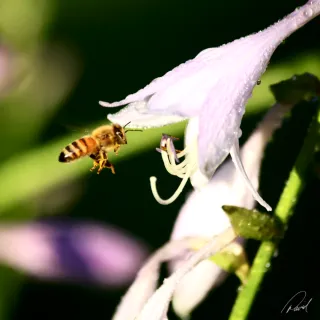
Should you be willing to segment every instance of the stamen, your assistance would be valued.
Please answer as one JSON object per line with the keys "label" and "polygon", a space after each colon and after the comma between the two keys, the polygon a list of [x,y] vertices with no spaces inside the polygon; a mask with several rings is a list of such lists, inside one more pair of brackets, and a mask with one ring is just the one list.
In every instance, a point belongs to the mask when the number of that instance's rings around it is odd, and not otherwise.
{"label": "stamen", "polygon": [[186,147],[186,148],[178,153],[177,154],[177,158],[180,158],[184,156],[188,153],[188,147]]}
{"label": "stamen", "polygon": [[157,151],[160,152],[163,150],[166,151],[169,145],[171,148],[172,151],[173,149],[173,154],[175,161],[173,162],[178,162],[179,164],[179,158],[182,156],[178,157],[176,149],[174,147],[174,143],[172,142],[180,139],[166,134],[162,134],[162,137],[160,143],[160,148],[156,148]]}
{"label": "stamen", "polygon": [[[176,175],[179,176],[183,175],[187,172],[189,160],[186,159],[181,162],[180,164],[176,164],[175,159],[176,150],[174,148],[174,144],[172,149],[171,144],[172,143],[169,143],[167,149],[167,156],[169,159],[169,160],[171,167],[171,171],[173,171],[175,176]],[[187,152],[188,151],[184,152],[187,153]]]}
{"label": "stamen", "polygon": [[[169,137],[168,139],[168,143],[169,141],[167,148],[167,152],[171,165],[176,169],[174,170],[179,170],[180,173],[184,173],[187,171],[183,169],[188,165],[186,164],[185,160],[181,163],[178,166],[176,163],[177,154],[175,149],[173,143]],[[184,152],[186,153],[185,149]]]}
{"label": "stamen", "polygon": [[184,176],[179,186],[175,192],[171,197],[166,200],[163,199],[159,196],[156,185],[157,178],[153,176],[154,177],[150,177],[151,190],[153,195],[157,202],[161,204],[166,205],[170,204],[176,200],[182,191],[186,184],[191,174],[192,170],[189,170]]}
{"label": "stamen", "polygon": [[[175,175],[181,178],[183,178],[184,175],[182,175],[178,172],[180,171],[175,170],[175,167],[170,163],[167,152],[163,150],[161,150],[161,154],[164,165],[166,169],[171,175]],[[181,163],[185,165],[185,160]]]}
{"label": "stamen", "polygon": [[[170,174],[175,175],[181,178],[183,178],[183,177],[186,172],[186,166],[187,164],[184,159],[184,161],[178,165],[176,165],[176,161],[178,161],[179,162],[177,154],[172,140],[177,140],[177,138],[171,137],[165,134],[163,134],[160,144],[160,148],[155,149],[161,153],[162,159],[166,169]],[[180,158],[182,157],[181,155]]]}
{"label": "stamen", "polygon": [[167,205],[175,201],[179,195],[182,191],[191,175],[193,174],[196,169],[197,163],[190,162],[190,158],[186,157],[181,163],[177,164],[179,161],[178,159],[188,155],[189,150],[186,147],[182,152],[177,153],[174,145],[173,140],[177,140],[176,138],[163,134],[160,144],[160,148],[156,150],[161,153],[161,154],[164,165],[167,171],[171,174],[177,176],[182,179],[182,180],[178,188],[170,198],[165,200],[160,197],[157,190],[156,184],[157,178],[155,177],[150,177],[151,190],[157,202],[164,205]]}
{"label": "stamen", "polygon": [[169,137],[167,140],[167,153],[170,161],[173,167],[176,163],[176,159],[177,160],[179,161],[177,155],[177,153],[174,147],[172,140]]}

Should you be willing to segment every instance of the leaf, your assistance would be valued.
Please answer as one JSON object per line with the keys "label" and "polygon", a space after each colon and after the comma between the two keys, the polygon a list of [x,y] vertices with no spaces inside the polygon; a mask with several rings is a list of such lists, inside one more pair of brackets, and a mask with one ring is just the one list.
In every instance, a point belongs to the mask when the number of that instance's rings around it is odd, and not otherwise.
{"label": "leaf", "polygon": [[221,207],[227,214],[236,233],[243,238],[259,240],[260,241],[272,241],[277,240],[282,238],[284,234],[284,229],[283,225],[279,219],[266,214],[234,206],[228,206],[226,205]]}
{"label": "leaf", "polygon": [[296,104],[303,100],[307,100],[308,101],[320,94],[320,83],[319,79],[315,76],[309,73],[305,73],[300,75],[295,75],[291,78],[272,85],[271,84],[270,89],[276,100],[278,102],[282,104]]}
{"label": "leaf", "polygon": [[221,268],[226,271],[230,273],[235,273],[242,283],[246,283],[248,277],[249,271],[249,266],[245,252],[242,246],[236,242],[233,242],[225,248],[220,252],[209,258],[209,260],[215,263]]}

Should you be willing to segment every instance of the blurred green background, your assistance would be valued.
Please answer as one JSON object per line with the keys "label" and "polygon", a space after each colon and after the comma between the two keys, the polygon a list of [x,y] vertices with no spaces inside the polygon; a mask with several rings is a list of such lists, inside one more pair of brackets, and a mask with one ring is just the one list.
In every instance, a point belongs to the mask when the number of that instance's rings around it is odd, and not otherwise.
{"label": "blurred green background", "polygon": [[[136,91],[181,63],[193,57],[205,48],[218,46],[269,26],[304,3],[304,1],[213,1],[205,0],[147,1],[111,0],[107,1],[43,0],[0,0],[0,58],[6,67],[0,75],[0,221],[29,221],[35,219],[75,218],[113,224],[126,230],[147,243],[153,251],[168,240],[176,215],[191,187],[187,187],[181,197],[170,206],[160,206],[152,197],[149,185],[149,176],[158,176],[159,193],[164,197],[171,195],[180,181],[166,173],[156,150],[162,131],[183,138],[184,123],[141,133],[128,133],[128,145],[123,147],[115,160],[116,176],[105,169],[99,176],[89,171],[92,163],[88,158],[68,166],[58,162],[58,155],[64,146],[106,120],[108,110],[98,105],[98,100],[111,101],[119,100]],[[298,291],[305,290],[316,302],[309,306],[309,316],[319,319],[319,273],[314,260],[319,243],[317,235],[320,207],[314,196],[320,189],[317,176],[313,174],[281,247],[257,299],[251,318],[277,318],[286,302]],[[35,319],[109,319],[126,288],[119,290],[41,281],[20,274],[6,267],[0,267],[0,319],[21,319],[29,316]],[[320,22],[318,17],[289,38],[275,53],[260,86],[256,88],[248,106],[242,126],[244,141],[264,112],[274,102],[268,86],[299,73],[310,72],[320,77]],[[302,141],[312,110],[306,110],[302,105],[278,133],[267,151],[262,171],[261,182],[262,193],[271,205],[275,205]],[[223,286],[212,292],[204,304],[194,312],[194,319],[214,318],[227,319],[239,285],[238,280],[231,275]],[[250,260],[255,253],[257,243],[249,242],[248,247]]]}

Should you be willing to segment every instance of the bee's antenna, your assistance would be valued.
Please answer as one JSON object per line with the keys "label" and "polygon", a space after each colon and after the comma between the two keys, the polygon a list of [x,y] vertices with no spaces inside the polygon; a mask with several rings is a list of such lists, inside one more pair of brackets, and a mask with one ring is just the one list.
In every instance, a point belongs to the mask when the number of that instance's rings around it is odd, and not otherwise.
{"label": "bee's antenna", "polygon": [[[143,132],[143,130],[139,129],[128,129],[124,131],[126,132],[124,133],[126,133],[130,131],[139,131]],[[125,125],[122,127],[124,128],[132,122],[130,121]]]}
{"label": "bee's antenna", "polygon": [[128,123],[123,126],[123,128],[124,128],[132,122],[130,120]]}

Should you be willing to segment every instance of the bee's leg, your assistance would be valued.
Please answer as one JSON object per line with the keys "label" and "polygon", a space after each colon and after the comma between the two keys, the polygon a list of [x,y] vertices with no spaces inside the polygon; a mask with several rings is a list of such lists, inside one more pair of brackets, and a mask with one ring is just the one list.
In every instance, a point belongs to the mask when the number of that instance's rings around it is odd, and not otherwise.
{"label": "bee's leg", "polygon": [[100,150],[99,154],[99,158],[98,163],[99,167],[97,173],[98,175],[102,171],[105,166],[108,159],[106,152],[105,152],[102,150]]}
{"label": "bee's leg", "polygon": [[111,169],[112,173],[115,174],[115,170],[113,165],[108,159],[105,165],[107,168]]}
{"label": "bee's leg", "polygon": [[100,151],[100,155],[99,164],[99,168],[97,173],[99,174],[101,172],[103,168],[107,168],[111,169],[112,173],[115,174],[115,170],[113,165],[109,162],[107,153],[103,151]]}
{"label": "bee's leg", "polygon": [[114,149],[115,154],[118,155],[118,152],[120,148],[120,145],[117,145]]}
{"label": "bee's leg", "polygon": [[91,154],[90,157],[91,158],[94,160],[93,165],[93,166],[90,170],[90,171],[94,171],[96,167],[98,167],[99,166],[100,154],[98,153],[94,154]]}

